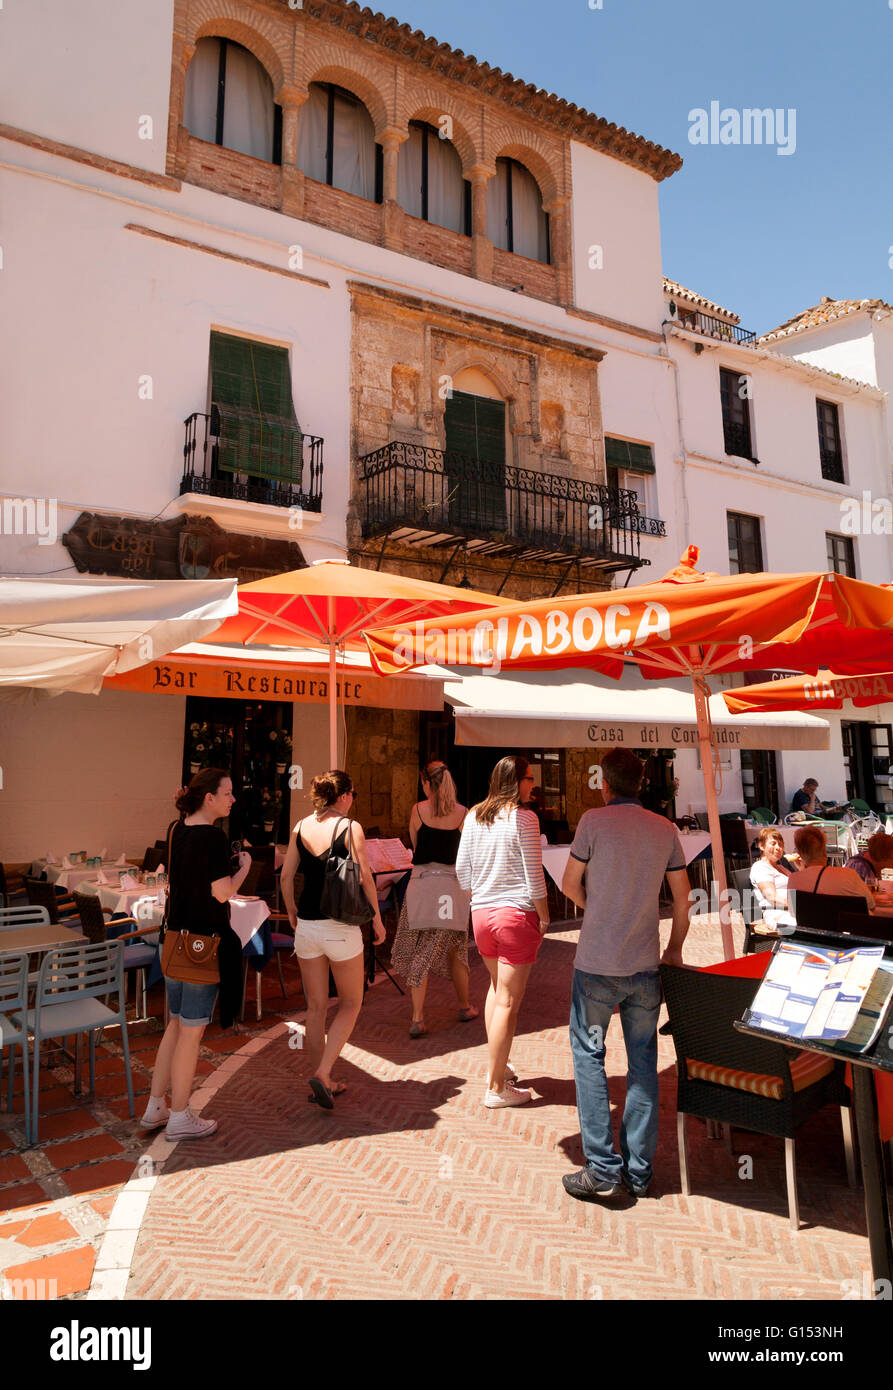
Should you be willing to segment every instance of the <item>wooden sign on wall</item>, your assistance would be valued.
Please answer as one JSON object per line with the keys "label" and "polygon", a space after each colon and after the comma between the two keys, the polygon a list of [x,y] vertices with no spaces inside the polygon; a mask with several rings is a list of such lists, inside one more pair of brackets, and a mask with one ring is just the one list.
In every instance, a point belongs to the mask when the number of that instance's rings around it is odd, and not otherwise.
{"label": "wooden sign on wall", "polygon": [[208,517],[180,516],[161,521],[83,512],[62,539],[80,572],[147,579],[177,579],[235,578],[242,583],[307,566],[299,545],[285,539],[229,533]]}

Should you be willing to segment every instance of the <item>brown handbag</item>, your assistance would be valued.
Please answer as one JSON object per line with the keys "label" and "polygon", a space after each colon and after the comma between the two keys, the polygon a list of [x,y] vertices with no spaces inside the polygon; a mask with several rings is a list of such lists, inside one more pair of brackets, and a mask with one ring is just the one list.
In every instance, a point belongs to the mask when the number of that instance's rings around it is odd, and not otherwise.
{"label": "brown handbag", "polygon": [[[220,938],[218,934],[206,935],[167,928],[167,910],[163,927],[163,939],[161,961],[162,974],[166,977],[180,982],[206,985],[219,984],[220,980],[218,953]],[[168,839],[168,865],[169,885],[171,884],[172,826]],[[168,909],[170,901],[170,890],[169,886]]]}

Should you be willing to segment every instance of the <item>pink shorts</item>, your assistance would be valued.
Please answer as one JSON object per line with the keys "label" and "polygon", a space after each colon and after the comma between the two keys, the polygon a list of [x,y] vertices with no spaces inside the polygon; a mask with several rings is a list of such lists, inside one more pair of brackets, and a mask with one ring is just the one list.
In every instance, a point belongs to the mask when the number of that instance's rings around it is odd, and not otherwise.
{"label": "pink shorts", "polygon": [[525,911],[512,906],[479,908],[471,913],[475,940],[482,957],[496,958],[501,962],[516,965],[529,965],[534,963],[543,938],[539,929],[539,919],[536,911]]}

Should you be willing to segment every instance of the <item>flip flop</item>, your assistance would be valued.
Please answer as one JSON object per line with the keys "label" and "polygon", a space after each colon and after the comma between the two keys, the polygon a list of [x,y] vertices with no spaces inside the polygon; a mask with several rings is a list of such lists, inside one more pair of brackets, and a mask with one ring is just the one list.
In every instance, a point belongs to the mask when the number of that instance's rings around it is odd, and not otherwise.
{"label": "flip flop", "polygon": [[334,1110],[334,1105],[333,1094],[318,1077],[310,1077],[308,1083],[313,1094],[311,1098],[322,1108],[328,1110]]}
{"label": "flip flop", "polygon": [[423,1022],[413,1020],[409,1030],[409,1036],[412,1038],[419,1038],[427,1035],[428,1031]]}
{"label": "flip flop", "polygon": [[473,1021],[479,1017],[479,1011],[471,1005],[469,1007],[460,1011],[458,1015],[458,1020],[461,1022],[468,1022]]}
{"label": "flip flop", "polygon": [[[333,1098],[343,1094],[347,1089],[347,1083],[338,1081],[330,1088],[330,1092]],[[308,1097],[308,1103],[317,1103],[316,1096],[312,1094]]]}

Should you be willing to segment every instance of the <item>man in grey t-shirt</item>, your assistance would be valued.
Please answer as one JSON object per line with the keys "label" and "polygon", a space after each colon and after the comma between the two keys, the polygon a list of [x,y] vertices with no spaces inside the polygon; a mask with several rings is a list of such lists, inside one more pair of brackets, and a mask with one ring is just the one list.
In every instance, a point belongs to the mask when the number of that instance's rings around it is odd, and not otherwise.
{"label": "man in grey t-shirt", "polygon": [[[619,1191],[621,1179],[632,1195],[644,1196],[651,1178],[658,1133],[657,1027],[660,1005],[659,891],[666,873],[673,897],[673,926],[663,962],[682,964],[681,948],[688,930],[689,884],[681,843],[673,823],[644,809],[636,798],[644,775],[642,762],[630,750],[614,749],[602,759],[605,807],[586,811],[578,824],[561,891],[584,910],[574,968],[570,1031],[585,1168],[562,1179],[569,1194],[584,1199],[612,1197]],[[628,1062],[626,1099],[620,1133],[621,1155],[614,1150],[608,1089],[604,1065],[606,1034],[614,1008],[618,1006]]]}

